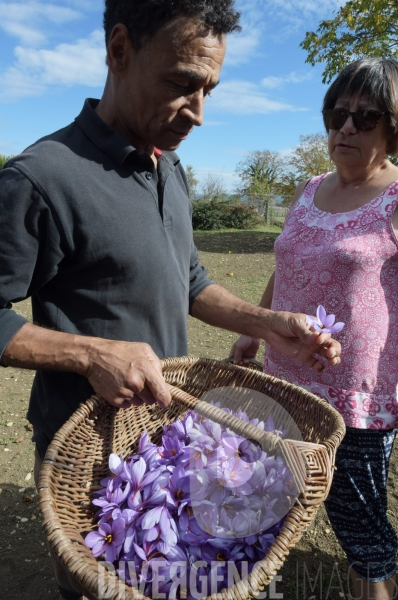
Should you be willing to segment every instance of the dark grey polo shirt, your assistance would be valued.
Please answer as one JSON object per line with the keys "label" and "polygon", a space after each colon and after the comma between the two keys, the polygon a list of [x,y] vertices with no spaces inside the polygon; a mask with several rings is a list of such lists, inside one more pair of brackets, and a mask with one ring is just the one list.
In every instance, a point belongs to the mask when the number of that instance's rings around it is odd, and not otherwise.
{"label": "dark grey polo shirt", "polygon": [[[149,343],[160,358],[187,354],[187,314],[198,294],[211,283],[199,261],[193,239],[187,181],[176,153],[164,152],[158,161],[158,171],[148,155],[141,155],[114,130],[106,125],[93,110],[98,101],[87,100],[81,113],[71,125],[39,141],[9,162],[0,173],[0,357],[12,337],[26,322],[12,310],[12,303],[31,296],[34,323],[64,332],[111,339]],[[49,440],[73,411],[94,392],[87,380],[76,373],[37,372],[32,390],[28,418]]]}

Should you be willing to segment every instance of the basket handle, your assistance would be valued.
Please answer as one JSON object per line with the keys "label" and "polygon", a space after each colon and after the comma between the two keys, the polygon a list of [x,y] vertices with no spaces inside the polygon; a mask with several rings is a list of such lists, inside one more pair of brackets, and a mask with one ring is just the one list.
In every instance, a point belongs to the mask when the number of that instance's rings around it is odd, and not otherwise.
{"label": "basket handle", "polygon": [[266,452],[281,455],[292,473],[299,491],[303,490],[305,486],[306,468],[305,462],[299,459],[292,445],[278,436],[270,432],[264,432],[257,427],[236,417],[219,408],[192,396],[184,391],[169,384],[166,384],[174,401],[196,412],[202,416],[228,428],[238,435],[256,443]]}

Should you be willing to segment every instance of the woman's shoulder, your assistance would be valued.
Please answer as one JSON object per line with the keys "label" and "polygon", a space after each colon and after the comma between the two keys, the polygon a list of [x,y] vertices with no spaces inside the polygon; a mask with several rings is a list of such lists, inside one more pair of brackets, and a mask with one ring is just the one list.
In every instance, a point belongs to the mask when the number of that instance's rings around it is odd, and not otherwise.
{"label": "woman's shoulder", "polygon": [[322,182],[329,173],[325,173],[304,180],[299,183],[295,191],[291,207],[295,206],[301,198],[312,199],[317,189]]}

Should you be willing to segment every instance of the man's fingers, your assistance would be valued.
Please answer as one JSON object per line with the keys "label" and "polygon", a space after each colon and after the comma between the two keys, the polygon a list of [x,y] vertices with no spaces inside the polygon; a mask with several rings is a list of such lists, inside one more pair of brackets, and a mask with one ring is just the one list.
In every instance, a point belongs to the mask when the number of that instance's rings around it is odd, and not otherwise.
{"label": "man's fingers", "polygon": [[304,314],[297,313],[293,315],[293,319],[291,327],[292,332],[303,342],[309,345],[314,344],[318,346],[322,346],[332,339],[330,333],[324,333],[315,331],[314,328],[309,326],[307,322]]}
{"label": "man's fingers", "polygon": [[319,349],[317,349],[317,353],[324,357],[328,360],[328,365],[335,365],[340,364],[341,347],[340,343],[335,340],[331,339]]}
{"label": "man's fingers", "polygon": [[158,403],[161,408],[166,408],[171,403],[172,399],[170,392],[167,387],[162,374],[160,374],[155,370],[151,370],[150,374],[148,373],[146,378],[145,385],[138,395],[146,403],[153,404],[152,400]]}

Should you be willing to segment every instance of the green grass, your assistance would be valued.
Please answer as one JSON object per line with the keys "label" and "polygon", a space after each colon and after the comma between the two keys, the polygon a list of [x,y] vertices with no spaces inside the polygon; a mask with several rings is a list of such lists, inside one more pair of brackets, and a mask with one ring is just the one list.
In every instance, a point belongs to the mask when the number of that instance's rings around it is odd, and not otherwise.
{"label": "green grass", "polygon": [[273,233],[280,234],[282,227],[277,225],[265,225],[260,225],[252,229],[247,229],[243,230],[241,229],[223,229],[206,231],[198,230],[194,231],[195,236],[220,235],[227,233],[235,233],[239,234],[251,232],[260,233]]}

